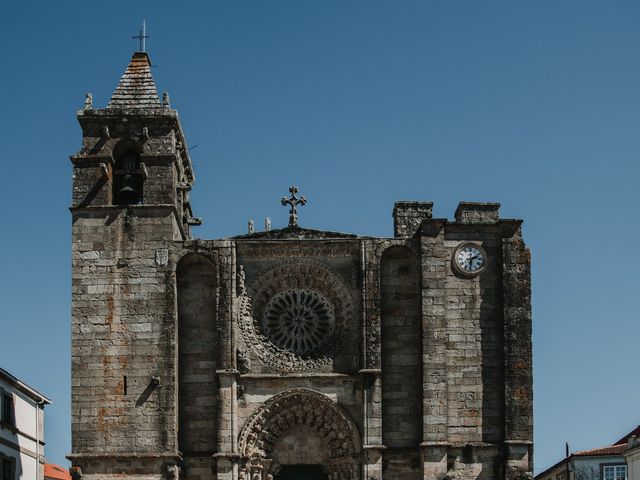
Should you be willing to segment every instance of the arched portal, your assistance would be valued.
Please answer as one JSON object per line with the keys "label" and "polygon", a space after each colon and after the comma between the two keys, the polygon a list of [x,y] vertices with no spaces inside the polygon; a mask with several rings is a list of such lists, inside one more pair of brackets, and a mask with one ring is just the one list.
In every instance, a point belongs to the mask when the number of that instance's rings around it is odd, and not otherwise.
{"label": "arched portal", "polygon": [[272,397],[260,407],[245,423],[239,438],[239,449],[246,462],[241,472],[240,478],[266,480],[270,474],[276,478],[304,468],[317,477],[332,480],[354,480],[359,478],[360,464],[360,437],[353,422],[341,408],[327,396],[310,389],[300,388],[286,391]]}

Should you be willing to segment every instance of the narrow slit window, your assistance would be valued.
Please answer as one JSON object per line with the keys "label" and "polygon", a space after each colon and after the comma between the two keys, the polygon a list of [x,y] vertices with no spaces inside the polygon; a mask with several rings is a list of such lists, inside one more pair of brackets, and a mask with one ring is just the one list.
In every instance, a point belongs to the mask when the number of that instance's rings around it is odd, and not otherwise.
{"label": "narrow slit window", "polygon": [[6,425],[11,427],[15,427],[14,406],[13,397],[11,394],[3,393],[2,396],[2,423]]}

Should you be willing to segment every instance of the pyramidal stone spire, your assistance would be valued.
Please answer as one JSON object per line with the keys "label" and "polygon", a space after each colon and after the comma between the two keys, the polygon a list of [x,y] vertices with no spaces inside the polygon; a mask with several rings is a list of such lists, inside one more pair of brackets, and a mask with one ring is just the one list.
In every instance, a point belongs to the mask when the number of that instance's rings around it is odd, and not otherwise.
{"label": "pyramidal stone spire", "polygon": [[139,51],[134,53],[132,58],[110,100],[107,108],[118,109],[150,109],[161,108],[161,104],[151,72],[151,66],[148,53]]}

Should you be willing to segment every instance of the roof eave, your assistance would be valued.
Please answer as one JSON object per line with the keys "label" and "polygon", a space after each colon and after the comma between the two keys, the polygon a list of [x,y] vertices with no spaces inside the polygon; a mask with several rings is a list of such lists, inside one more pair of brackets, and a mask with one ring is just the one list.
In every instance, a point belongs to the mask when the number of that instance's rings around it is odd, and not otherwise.
{"label": "roof eave", "polygon": [[26,394],[38,403],[43,404],[52,404],[52,401],[47,397],[42,394],[5,370],[0,367],[0,378],[4,379],[5,381],[21,391]]}

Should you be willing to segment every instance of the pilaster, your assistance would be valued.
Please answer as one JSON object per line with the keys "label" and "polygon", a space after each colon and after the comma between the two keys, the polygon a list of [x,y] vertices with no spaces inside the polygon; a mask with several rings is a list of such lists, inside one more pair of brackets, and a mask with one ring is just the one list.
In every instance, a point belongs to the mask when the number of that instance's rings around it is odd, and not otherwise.
{"label": "pilaster", "polygon": [[237,387],[239,376],[239,372],[234,369],[216,371],[218,382],[217,422],[218,424],[217,433],[218,437],[217,446],[217,453],[213,456],[216,460],[216,470],[218,480],[237,480],[239,456],[237,450],[237,438],[238,434],[237,419]]}
{"label": "pilaster", "polygon": [[381,253],[375,241],[363,241],[362,246],[362,260],[364,267],[363,298],[363,331],[364,369],[381,369],[381,322],[380,301],[380,259]]}
{"label": "pilaster", "polygon": [[218,320],[219,346],[220,350],[219,363],[221,370],[226,370],[235,369],[235,341],[233,333],[234,331],[235,296],[236,270],[235,247],[231,244],[219,248],[220,267],[219,274]]}
{"label": "pilaster", "polygon": [[383,453],[386,448],[382,445],[363,445],[363,455],[362,478],[364,480],[382,480]]}
{"label": "pilaster", "polygon": [[431,445],[435,442],[447,442],[447,389],[446,336],[445,304],[446,300],[445,280],[447,273],[447,254],[444,244],[444,227],[446,220],[434,219],[423,222],[421,242],[423,341],[423,441]]}
{"label": "pilaster", "polygon": [[382,415],[381,402],[382,398],[381,379],[381,369],[364,369],[360,371],[363,390],[363,423],[364,427],[363,436],[363,444],[368,445],[382,445]]}
{"label": "pilaster", "polygon": [[531,332],[531,287],[530,252],[522,241],[519,221],[503,224],[503,289],[504,301],[503,305],[504,325],[505,437],[504,455],[505,459],[505,476],[507,480],[520,477],[523,472],[532,472],[533,464],[532,452],[533,428],[532,357]]}

